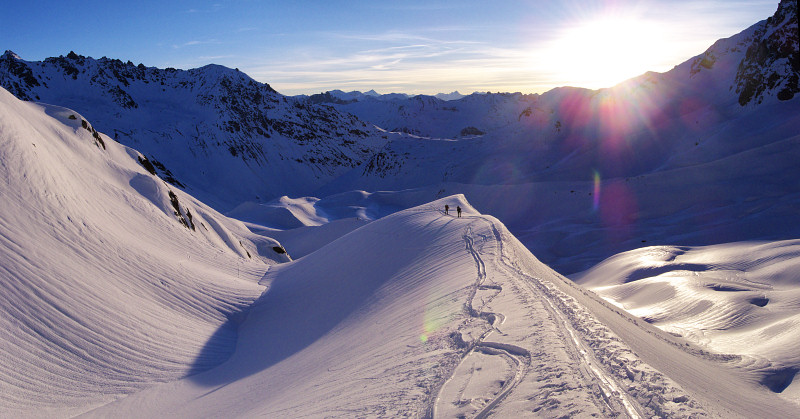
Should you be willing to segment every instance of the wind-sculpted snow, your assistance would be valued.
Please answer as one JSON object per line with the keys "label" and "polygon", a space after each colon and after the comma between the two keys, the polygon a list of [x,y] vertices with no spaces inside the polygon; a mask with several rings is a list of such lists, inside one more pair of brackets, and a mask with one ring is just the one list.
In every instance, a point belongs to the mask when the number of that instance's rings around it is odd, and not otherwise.
{"label": "wind-sculpted snow", "polygon": [[791,399],[800,400],[800,388],[794,376],[800,369],[800,356],[794,344],[800,339],[800,292],[797,273],[800,262],[800,244],[796,240],[767,243],[737,243],[704,247],[648,247],[614,256],[575,278],[578,283],[591,289],[606,299],[666,331],[683,336],[715,353],[741,355],[740,363],[757,372],[761,384]]}
{"label": "wind-sculpted snow", "polygon": [[256,282],[272,262],[289,260],[271,250],[276,241],[253,235],[241,223],[227,218],[145,171],[137,160],[139,153],[87,128],[92,125],[70,109],[21,102],[0,88],[0,298],[0,416],[70,416],[156,383],[180,378],[216,366],[230,355],[236,342],[235,316],[264,290]]}

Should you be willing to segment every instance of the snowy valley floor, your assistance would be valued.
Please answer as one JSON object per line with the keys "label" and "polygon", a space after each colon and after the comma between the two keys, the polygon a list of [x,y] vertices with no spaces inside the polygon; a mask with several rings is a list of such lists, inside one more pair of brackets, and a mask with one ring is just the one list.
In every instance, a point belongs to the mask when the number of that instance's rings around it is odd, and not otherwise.
{"label": "snowy valley floor", "polygon": [[[204,373],[145,389],[87,413],[86,417],[165,417],[398,417],[518,417],[523,416],[570,417],[798,417],[798,405],[773,394],[737,356],[714,355],[705,348],[665,332],[589,292],[542,264],[495,218],[479,214],[459,195],[393,214],[364,225],[293,262],[272,266],[261,281],[267,288],[239,328],[237,347],[230,360]],[[464,207],[463,219],[442,213],[445,204]]]}

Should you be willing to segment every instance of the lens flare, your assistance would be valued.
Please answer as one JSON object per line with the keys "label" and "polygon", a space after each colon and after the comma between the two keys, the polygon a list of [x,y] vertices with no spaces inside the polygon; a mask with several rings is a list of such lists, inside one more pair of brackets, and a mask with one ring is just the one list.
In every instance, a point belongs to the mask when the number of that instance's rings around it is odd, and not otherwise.
{"label": "lens flare", "polygon": [[636,222],[638,218],[638,207],[635,195],[631,189],[626,185],[624,181],[614,180],[605,182],[602,196],[599,202],[599,212],[602,223],[606,231],[607,237],[610,243],[615,244],[621,243],[632,238]]}
{"label": "lens flare", "polygon": [[595,170],[593,176],[594,181],[593,194],[593,211],[597,211],[599,207],[600,203],[601,184],[601,180],[599,172]]}
{"label": "lens flare", "polygon": [[431,335],[439,329],[443,325],[446,320],[442,313],[438,312],[436,303],[430,300],[426,305],[423,313],[422,326],[423,331],[420,335],[419,338],[422,343],[426,343],[429,339]]}

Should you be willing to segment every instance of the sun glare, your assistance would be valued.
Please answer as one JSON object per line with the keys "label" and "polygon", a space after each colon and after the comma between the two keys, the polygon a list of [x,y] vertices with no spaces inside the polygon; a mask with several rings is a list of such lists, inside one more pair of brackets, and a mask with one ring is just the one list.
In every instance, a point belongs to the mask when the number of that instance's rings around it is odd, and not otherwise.
{"label": "sun glare", "polygon": [[634,17],[618,16],[606,16],[579,22],[564,28],[545,50],[544,58],[546,65],[552,73],[567,81],[569,85],[581,87],[594,88],[608,87],[651,70],[661,70],[657,67],[663,53],[660,48],[663,44],[664,32],[657,23],[644,21]]}

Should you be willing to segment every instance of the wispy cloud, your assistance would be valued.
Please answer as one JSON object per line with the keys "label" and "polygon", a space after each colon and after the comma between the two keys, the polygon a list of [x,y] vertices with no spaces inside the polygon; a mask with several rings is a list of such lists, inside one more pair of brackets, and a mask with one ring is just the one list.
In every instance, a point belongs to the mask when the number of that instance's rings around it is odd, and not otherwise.
{"label": "wispy cloud", "polygon": [[[305,93],[335,89],[379,90],[384,92],[401,91],[412,93],[434,93],[459,89],[463,91],[510,90],[542,91],[555,85],[539,86],[539,82],[527,72],[531,69],[530,56],[523,51],[494,47],[481,42],[452,40],[441,40],[393,32],[388,34],[347,35],[359,39],[388,39],[407,42],[402,44],[353,51],[339,55],[322,55],[309,51],[287,60],[256,63],[245,71],[255,78],[269,83],[278,90],[288,94]],[[521,79],[525,85],[518,85]]]}
{"label": "wispy cloud", "polygon": [[172,44],[173,49],[180,49],[186,47],[204,45],[213,45],[220,44],[220,41],[215,39],[208,40],[193,40],[185,42],[181,44]]}

